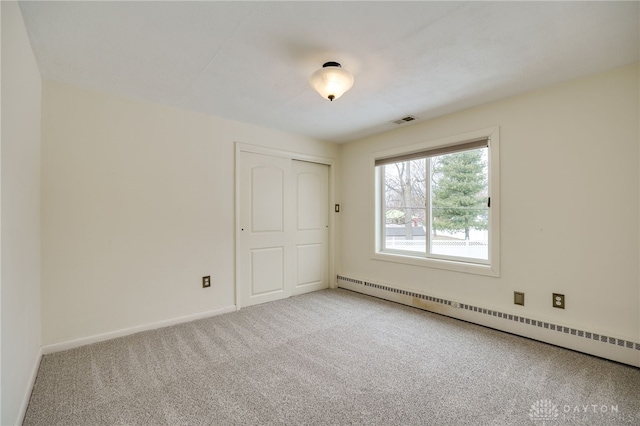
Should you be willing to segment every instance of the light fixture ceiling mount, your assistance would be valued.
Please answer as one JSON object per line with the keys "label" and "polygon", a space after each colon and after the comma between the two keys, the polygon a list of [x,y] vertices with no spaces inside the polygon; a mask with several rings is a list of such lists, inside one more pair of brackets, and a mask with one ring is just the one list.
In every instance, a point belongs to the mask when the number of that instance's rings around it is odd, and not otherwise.
{"label": "light fixture ceiling mount", "polygon": [[341,67],[340,63],[331,61],[324,63],[322,68],[314,72],[310,78],[310,84],[322,97],[331,101],[337,99],[352,87],[354,83],[354,79],[350,72]]}

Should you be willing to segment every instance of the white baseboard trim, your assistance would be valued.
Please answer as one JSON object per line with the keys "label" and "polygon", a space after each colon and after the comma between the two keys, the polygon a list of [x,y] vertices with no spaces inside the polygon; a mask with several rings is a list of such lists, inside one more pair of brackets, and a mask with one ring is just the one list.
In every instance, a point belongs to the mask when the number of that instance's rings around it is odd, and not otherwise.
{"label": "white baseboard trim", "polygon": [[523,317],[510,312],[502,312],[483,307],[471,306],[466,304],[425,295],[393,285],[382,284],[345,276],[338,276],[339,282],[339,287],[432,312],[536,340],[633,366],[640,367],[640,342],[630,340],[621,336],[604,335],[588,330],[582,330],[563,325],[554,324],[550,321]]}
{"label": "white baseboard trim", "polygon": [[28,384],[18,413],[18,417],[16,423],[18,425],[23,425],[24,420],[34,385],[36,380],[43,354],[42,348],[40,348],[38,352],[34,361]]}
{"label": "white baseboard trim", "polygon": [[144,331],[152,330],[201,319],[236,311],[236,304],[212,310],[175,318],[114,331],[58,343],[42,346],[42,354],[45,355],[66,350],[72,349],[90,344],[108,340],[133,334]]}

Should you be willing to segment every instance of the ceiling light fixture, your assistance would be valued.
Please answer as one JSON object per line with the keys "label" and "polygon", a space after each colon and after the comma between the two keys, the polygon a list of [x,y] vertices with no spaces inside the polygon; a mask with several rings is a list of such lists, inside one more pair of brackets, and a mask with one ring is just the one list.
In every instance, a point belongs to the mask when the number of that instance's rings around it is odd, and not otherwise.
{"label": "ceiling light fixture", "polygon": [[319,69],[312,74],[310,78],[310,84],[322,97],[332,101],[339,98],[341,96],[352,87],[354,83],[354,79],[350,72],[341,67],[341,63],[333,62],[327,62],[323,64],[323,68]]}

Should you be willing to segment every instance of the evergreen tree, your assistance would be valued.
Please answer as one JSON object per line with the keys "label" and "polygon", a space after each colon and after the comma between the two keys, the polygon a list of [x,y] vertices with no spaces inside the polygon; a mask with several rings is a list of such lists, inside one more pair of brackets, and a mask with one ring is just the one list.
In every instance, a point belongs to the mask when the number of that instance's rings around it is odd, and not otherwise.
{"label": "evergreen tree", "polygon": [[466,240],[468,240],[470,229],[487,229],[488,220],[487,201],[487,185],[485,169],[485,163],[481,150],[470,150],[436,157],[432,159],[432,223],[433,231],[443,231],[456,232],[464,230]]}

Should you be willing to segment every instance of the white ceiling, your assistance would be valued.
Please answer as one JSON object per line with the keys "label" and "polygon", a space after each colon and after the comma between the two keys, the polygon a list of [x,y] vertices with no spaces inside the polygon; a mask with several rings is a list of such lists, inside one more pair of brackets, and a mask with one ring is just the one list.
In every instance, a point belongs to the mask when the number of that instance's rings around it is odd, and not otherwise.
{"label": "white ceiling", "polygon": [[[398,127],[388,122],[412,114],[423,120],[581,76],[637,62],[640,49],[640,2],[271,2],[174,2],[20,2],[20,6],[43,78],[314,137],[335,142],[343,142]],[[323,99],[309,86],[308,77],[326,61],[338,61],[355,75],[355,86],[335,103]]]}

